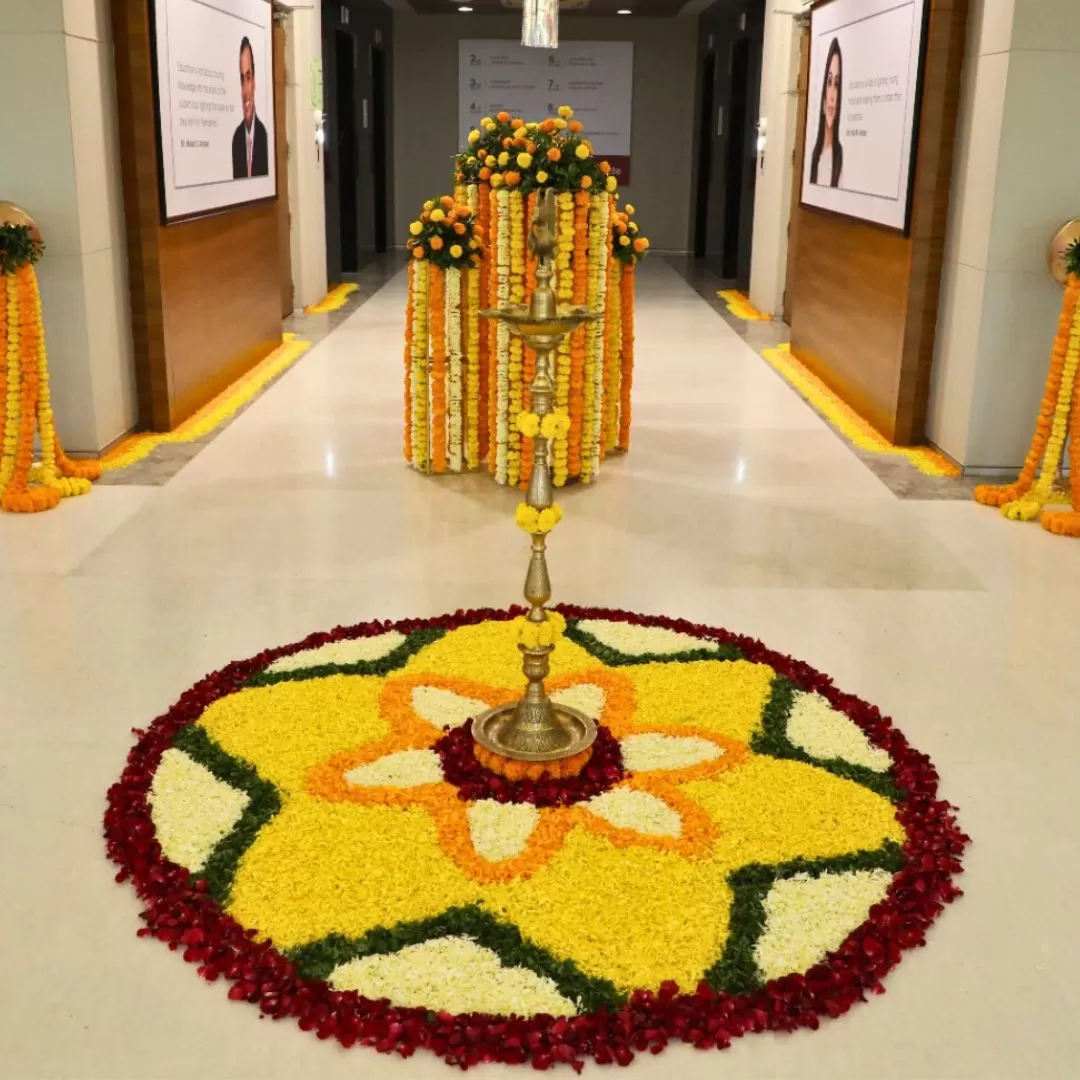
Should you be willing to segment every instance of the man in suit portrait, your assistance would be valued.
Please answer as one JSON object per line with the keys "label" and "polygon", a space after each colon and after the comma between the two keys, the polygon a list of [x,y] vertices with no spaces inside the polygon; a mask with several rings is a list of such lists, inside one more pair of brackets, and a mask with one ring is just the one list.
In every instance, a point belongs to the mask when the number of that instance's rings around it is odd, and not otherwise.
{"label": "man in suit portrait", "polygon": [[239,58],[243,120],[234,133],[232,149],[234,179],[269,176],[268,138],[266,128],[255,114],[255,70],[253,50],[250,40],[245,36],[241,42]]}

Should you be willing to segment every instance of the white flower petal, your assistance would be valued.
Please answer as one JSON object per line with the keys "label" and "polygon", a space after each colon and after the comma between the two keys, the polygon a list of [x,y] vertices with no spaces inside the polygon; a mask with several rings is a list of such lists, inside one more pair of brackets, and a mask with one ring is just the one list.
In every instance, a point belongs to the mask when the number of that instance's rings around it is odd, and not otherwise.
{"label": "white flower petal", "polygon": [[496,953],[465,937],[450,936],[403,948],[392,954],[364,957],[339,965],[330,975],[329,982],[337,991],[353,990],[370,999],[386,999],[397,1006],[461,1013],[481,1013],[527,1017],[542,1014],[567,1017],[578,1012],[574,1003],[559,993],[554,981],[521,967],[504,967]]}
{"label": "white flower petal", "polygon": [[872,745],[865,734],[850,718],[836,710],[819,694],[799,693],[796,698],[787,725],[787,734],[790,741],[811,756],[819,760],[839,759],[881,773],[887,772],[891,766],[891,758],[886,750]]}
{"label": "white flower petal", "polygon": [[691,635],[653,626],[639,626],[627,623],[602,620],[583,620],[578,623],[578,628],[601,643],[627,656],[652,655],[672,655],[714,647],[714,643]]}
{"label": "white flower petal", "polygon": [[554,702],[576,710],[595,720],[600,719],[606,699],[606,694],[602,687],[595,684],[581,683],[562,689],[550,695]]}
{"label": "white flower petal", "polygon": [[440,729],[458,727],[475,717],[485,712],[489,707],[486,703],[459,695],[449,690],[432,686],[416,686],[412,692],[412,704],[418,715]]}
{"label": "white flower petal", "polygon": [[166,858],[192,871],[200,871],[218,842],[232,831],[250,801],[249,795],[221,781],[208,769],[179,749],[171,748],[164,752],[151,784],[149,799],[156,835]]}
{"label": "white flower petal", "polygon": [[715,760],[723,756],[724,750],[712,741],[696,736],[673,736],[657,733],[641,733],[625,737],[620,744],[624,765],[631,772],[680,769]]}
{"label": "white flower petal", "polygon": [[764,979],[771,979],[795,972],[805,972],[838,948],[852,931],[865,922],[872,907],[884,898],[893,876],[889,871],[878,869],[841,873],[828,873],[815,877],[802,874],[776,882],[765,900],[766,926],[755,948],[755,960]]}
{"label": "white flower petal", "polygon": [[279,659],[265,669],[271,673],[289,672],[327,665],[350,665],[363,662],[373,662],[384,658],[405,643],[406,637],[397,630],[369,637],[333,642]]}
{"label": "white flower petal", "polygon": [[443,781],[443,776],[440,758],[435,751],[414,749],[395,752],[369,763],[357,767],[345,774],[344,778],[351,786],[364,787],[385,786],[403,788],[410,788]]}
{"label": "white flower petal", "polygon": [[627,788],[614,788],[586,802],[584,806],[593,813],[617,828],[633,830],[646,835],[678,838],[681,834],[681,819],[678,813],[660,799],[649,793]]}
{"label": "white flower petal", "polygon": [[483,858],[494,863],[513,858],[523,853],[527,843],[539,820],[539,812],[535,806],[525,803],[500,803],[493,800],[483,800],[469,806],[467,813],[474,850]]}

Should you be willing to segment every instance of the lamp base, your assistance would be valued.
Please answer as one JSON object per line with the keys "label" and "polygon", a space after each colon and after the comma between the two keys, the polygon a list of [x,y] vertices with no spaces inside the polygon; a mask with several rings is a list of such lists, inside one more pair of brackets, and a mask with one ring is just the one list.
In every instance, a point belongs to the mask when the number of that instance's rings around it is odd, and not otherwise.
{"label": "lamp base", "polygon": [[592,746],[597,736],[596,722],[581,712],[558,704],[550,703],[550,720],[541,727],[523,721],[520,702],[490,710],[472,721],[472,734],[478,744],[498,756],[518,761],[533,762],[547,762],[558,761],[578,755]]}

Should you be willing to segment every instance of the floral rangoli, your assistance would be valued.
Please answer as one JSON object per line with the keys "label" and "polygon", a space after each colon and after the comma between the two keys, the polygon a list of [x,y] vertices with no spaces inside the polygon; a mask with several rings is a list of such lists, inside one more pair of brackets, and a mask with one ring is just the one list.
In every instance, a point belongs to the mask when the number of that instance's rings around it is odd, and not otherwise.
{"label": "floral rangoli", "polygon": [[736,635],[666,619],[563,607],[568,626],[552,657],[551,696],[596,718],[600,737],[583,773],[514,781],[488,771],[475,755],[469,720],[521,693],[514,610],[341,629],[234,664],[202,681],[140,736],[121,781],[111,789],[105,825],[109,853],[145,903],[143,934],[169,942],[209,980],[228,979],[230,996],[328,1038],[407,1056],[422,1047],[464,1068],[489,1061],[534,1065],[628,1062],[637,1051],[659,1052],[671,1040],[720,1049],[745,1032],[813,1027],[881,988],[880,981],[959,891],[952,881],[966,842],[948,805],[936,799],[936,771],[876,709],[836,690],[827,677]]}

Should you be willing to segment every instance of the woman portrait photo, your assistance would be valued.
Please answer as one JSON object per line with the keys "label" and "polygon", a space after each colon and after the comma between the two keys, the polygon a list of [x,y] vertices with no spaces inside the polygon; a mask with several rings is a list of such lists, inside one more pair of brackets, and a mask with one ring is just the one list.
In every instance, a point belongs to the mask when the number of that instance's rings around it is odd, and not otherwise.
{"label": "woman portrait photo", "polygon": [[810,184],[836,188],[840,186],[843,166],[843,152],[838,133],[842,103],[842,84],[843,64],[839,41],[834,37],[829,47],[821,96],[817,137],[811,156]]}

